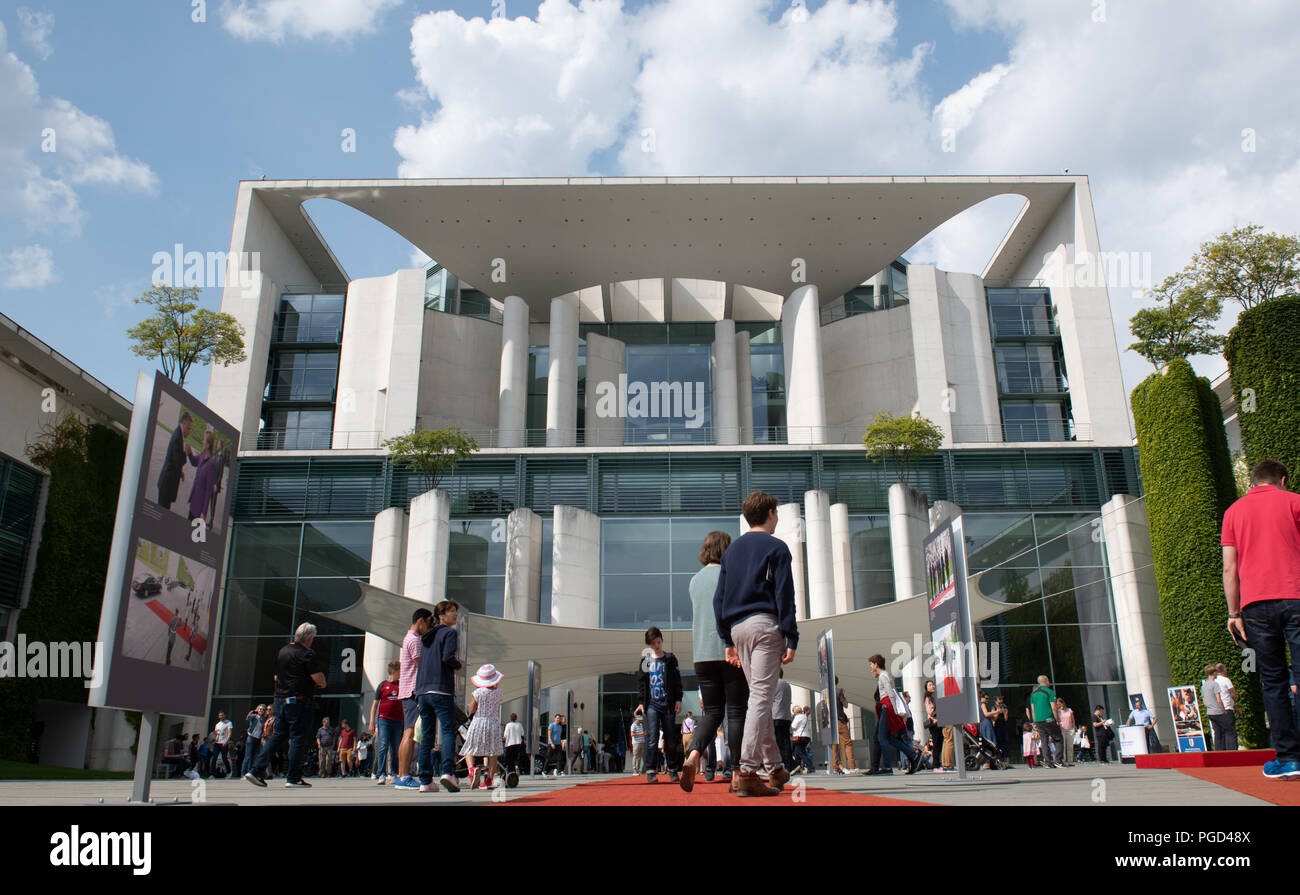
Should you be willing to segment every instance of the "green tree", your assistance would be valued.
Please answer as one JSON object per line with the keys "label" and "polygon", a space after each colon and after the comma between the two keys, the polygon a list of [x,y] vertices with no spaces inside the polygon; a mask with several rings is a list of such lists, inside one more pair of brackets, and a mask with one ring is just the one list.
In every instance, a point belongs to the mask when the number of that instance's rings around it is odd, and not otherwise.
{"label": "green tree", "polygon": [[159,360],[163,374],[183,387],[190,368],[215,362],[225,366],[245,360],[243,329],[232,315],[198,307],[199,291],[197,287],[176,288],[165,284],[155,284],[153,288],[135,298],[135,302],[149,305],[155,310],[152,316],[128,329],[127,334],[133,341],[132,352],[139,356]]}
{"label": "green tree", "polygon": [[1191,279],[1186,270],[1167,278],[1148,294],[1157,306],[1140,310],[1130,320],[1131,333],[1139,340],[1128,347],[1146,358],[1158,370],[1174,359],[1219,352],[1225,343],[1225,337],[1214,334],[1212,328],[1222,309],[1221,301],[1207,293]]}
{"label": "green tree", "polygon": [[1300,293],[1300,237],[1267,232],[1259,225],[1250,224],[1235,229],[1201,245],[1184,273],[1192,284],[1204,295],[1221,303],[1225,300],[1235,301],[1244,309],[1249,309],[1280,295]]}
{"label": "green tree", "polygon": [[889,412],[883,412],[876,415],[872,423],[867,426],[863,439],[867,457],[875,461],[886,459],[892,460],[897,470],[900,482],[907,484],[907,465],[914,459],[935,453],[943,442],[943,430],[929,419],[918,416],[895,416]]}
{"label": "green tree", "polygon": [[388,450],[390,460],[395,466],[406,467],[413,473],[423,478],[426,491],[437,487],[439,481],[461,461],[480,448],[475,439],[458,426],[435,430],[416,430],[384,441],[383,446]]}

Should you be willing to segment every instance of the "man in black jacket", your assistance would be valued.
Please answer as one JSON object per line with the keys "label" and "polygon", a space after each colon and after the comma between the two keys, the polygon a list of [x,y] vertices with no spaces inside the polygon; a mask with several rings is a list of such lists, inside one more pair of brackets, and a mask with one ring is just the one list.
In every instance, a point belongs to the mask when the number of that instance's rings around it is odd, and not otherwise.
{"label": "man in black jacket", "polygon": [[190,452],[185,442],[192,427],[192,419],[188,412],[182,412],[177,426],[173,430],[165,452],[163,465],[157,481],[158,503],[169,510],[177,495],[180,481],[184,479],[184,469]]}
{"label": "man in black jacket", "polygon": [[678,782],[682,758],[681,734],[675,718],[680,711],[683,690],[678,661],[674,654],[664,652],[662,630],[652,626],[645,632],[645,641],[649,649],[643,656],[637,675],[641,703],[634,713],[645,713],[646,749],[646,782],[656,783],[659,758],[659,732],[663,731],[665,756],[671,782]]}

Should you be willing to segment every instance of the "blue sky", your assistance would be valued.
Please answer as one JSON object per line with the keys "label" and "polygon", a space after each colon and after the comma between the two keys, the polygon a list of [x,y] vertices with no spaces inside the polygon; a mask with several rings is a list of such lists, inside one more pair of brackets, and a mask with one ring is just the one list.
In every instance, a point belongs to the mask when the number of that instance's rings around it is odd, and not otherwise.
{"label": "blue sky", "polygon": [[[117,390],[129,395],[136,370],[151,366],[130,354],[124,330],[142,316],[130,299],[149,287],[155,251],[227,249],[237,184],[242,179],[666,173],[1055,173],[1063,167],[1091,175],[1103,248],[1151,253],[1157,278],[1180,267],[1200,241],[1246,220],[1294,233],[1300,170],[1295,92],[1268,97],[1298,50],[1281,2],[1189,17],[1182,5],[1153,1],[1142,8],[1098,0],[908,0],[898,3],[808,0],[804,37],[790,23],[799,1],[710,0],[708,15],[683,0],[543,4],[507,1],[505,19],[471,23],[494,12],[491,1],[432,7],[394,0],[209,0],[198,23],[190,0],[98,2],[0,3],[0,114],[15,124],[0,145],[0,310]],[[322,200],[308,208],[352,277],[384,274],[411,264],[411,246],[358,213]],[[998,241],[1014,208],[990,207],[953,222],[912,257],[972,270]],[[668,146],[652,161],[629,154],[641,127],[660,122]],[[1128,288],[1111,291],[1122,349],[1136,301]],[[960,152],[944,155],[932,143],[937,121],[955,124]],[[734,101],[727,84],[748,85],[782,112]],[[1144,372],[1144,361],[1123,359],[1130,387]],[[41,152],[44,128],[55,128],[55,152]],[[356,152],[341,151],[343,129],[356,132]],[[1257,134],[1258,148],[1243,152],[1243,128]],[[585,142],[572,136],[579,123],[595,131]],[[204,304],[217,307],[220,290],[207,289]],[[718,53],[689,46],[698,34]],[[187,385],[204,395],[205,372]],[[761,136],[728,143],[737,132]]]}

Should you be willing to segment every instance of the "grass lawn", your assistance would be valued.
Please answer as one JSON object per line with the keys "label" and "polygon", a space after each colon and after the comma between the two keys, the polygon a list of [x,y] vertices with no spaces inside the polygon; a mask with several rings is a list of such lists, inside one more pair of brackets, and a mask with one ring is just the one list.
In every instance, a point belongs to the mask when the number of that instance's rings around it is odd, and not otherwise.
{"label": "grass lawn", "polygon": [[0,780],[130,780],[133,776],[131,772],[102,771],[34,764],[23,762],[0,760]]}

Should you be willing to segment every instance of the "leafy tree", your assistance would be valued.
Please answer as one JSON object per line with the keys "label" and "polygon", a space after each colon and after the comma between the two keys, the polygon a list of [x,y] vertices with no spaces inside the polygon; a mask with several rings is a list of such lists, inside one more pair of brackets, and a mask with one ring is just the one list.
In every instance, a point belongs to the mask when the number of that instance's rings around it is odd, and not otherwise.
{"label": "leafy tree", "polygon": [[1165,279],[1150,295],[1157,307],[1140,309],[1130,320],[1131,333],[1139,340],[1128,347],[1146,358],[1158,370],[1174,359],[1222,351],[1226,338],[1214,333],[1212,328],[1222,309],[1221,301],[1207,293],[1191,279],[1188,270]]}
{"label": "leafy tree", "polygon": [[1184,274],[1201,293],[1218,301],[1232,300],[1247,310],[1279,295],[1300,293],[1300,237],[1264,232],[1262,226],[1251,224],[1233,230],[1201,245]]}
{"label": "leafy tree", "polygon": [[867,457],[875,462],[886,458],[892,460],[898,472],[900,482],[907,484],[907,463],[919,457],[934,454],[943,442],[943,430],[927,418],[916,416],[895,416],[889,412],[877,413],[871,424],[867,426],[863,439]]}
{"label": "leafy tree", "polygon": [[197,287],[179,288],[164,284],[156,284],[152,288],[134,299],[137,304],[144,303],[154,308],[154,315],[128,329],[127,334],[133,341],[132,352],[139,356],[159,360],[163,374],[183,387],[190,368],[215,362],[225,366],[245,360],[242,326],[229,314],[198,307],[199,291]]}
{"label": "leafy tree", "polygon": [[435,430],[414,430],[409,433],[385,440],[382,445],[388,450],[391,462],[396,466],[404,466],[423,478],[426,491],[436,488],[441,478],[453,469],[459,461],[467,458],[480,447],[475,439],[458,426]]}

